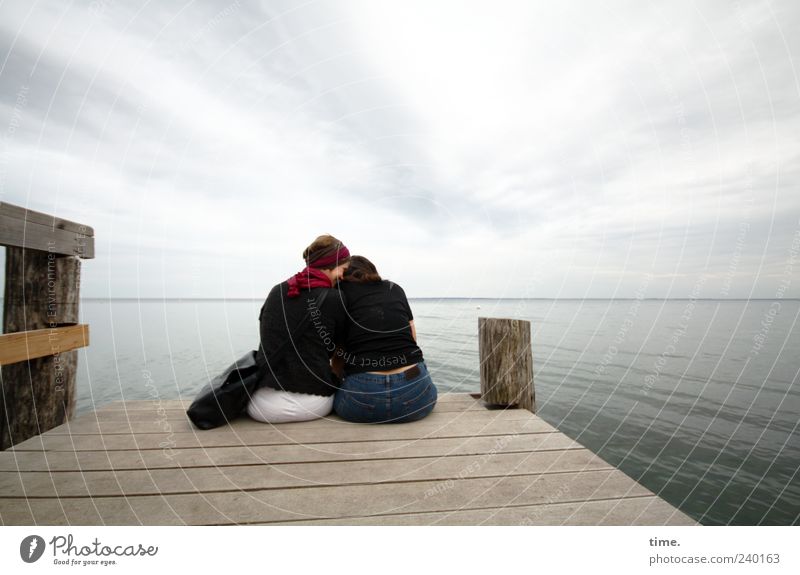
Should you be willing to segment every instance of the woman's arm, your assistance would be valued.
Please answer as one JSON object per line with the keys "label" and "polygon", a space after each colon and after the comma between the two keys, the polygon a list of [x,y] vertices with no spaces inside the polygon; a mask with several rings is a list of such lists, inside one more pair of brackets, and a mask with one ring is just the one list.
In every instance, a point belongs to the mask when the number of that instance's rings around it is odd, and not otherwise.
{"label": "woman's arm", "polygon": [[409,319],[409,324],[412,338],[416,344],[417,339],[413,316],[413,313],[411,309],[404,291],[398,284],[394,284],[398,290],[400,294],[401,298],[400,300],[402,305],[405,309],[406,314]]}

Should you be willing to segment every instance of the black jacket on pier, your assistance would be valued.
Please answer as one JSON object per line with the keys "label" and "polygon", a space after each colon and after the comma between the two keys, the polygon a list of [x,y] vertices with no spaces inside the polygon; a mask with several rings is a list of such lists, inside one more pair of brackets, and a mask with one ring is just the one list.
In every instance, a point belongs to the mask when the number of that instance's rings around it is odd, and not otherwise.
{"label": "black jacket on pier", "polygon": [[[260,327],[260,343],[256,359],[263,372],[259,385],[292,392],[328,396],[334,394],[337,388],[331,372],[330,361],[338,344],[342,344],[347,318],[344,294],[338,288],[320,288],[302,289],[299,296],[292,298],[287,297],[288,287],[287,281],[273,287],[261,309],[259,317]],[[276,361],[268,366],[266,361],[283,342],[288,340],[302,320],[309,324],[301,329]],[[323,290],[330,290],[321,307],[317,308],[317,302]],[[310,310],[310,315],[303,319]]]}

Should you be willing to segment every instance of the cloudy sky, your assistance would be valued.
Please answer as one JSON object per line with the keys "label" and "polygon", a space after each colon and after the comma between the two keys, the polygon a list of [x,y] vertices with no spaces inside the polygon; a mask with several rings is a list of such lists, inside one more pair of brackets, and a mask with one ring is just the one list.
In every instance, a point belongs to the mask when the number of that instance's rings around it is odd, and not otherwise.
{"label": "cloudy sky", "polygon": [[94,226],[98,258],[84,262],[82,294],[88,297],[263,297],[270,286],[302,268],[302,249],[321,232],[334,234],[417,297],[634,297],[643,285],[645,297],[800,297],[800,37],[800,5],[796,2],[527,2],[363,1],[77,2],[19,0],[0,3],[0,199]]}

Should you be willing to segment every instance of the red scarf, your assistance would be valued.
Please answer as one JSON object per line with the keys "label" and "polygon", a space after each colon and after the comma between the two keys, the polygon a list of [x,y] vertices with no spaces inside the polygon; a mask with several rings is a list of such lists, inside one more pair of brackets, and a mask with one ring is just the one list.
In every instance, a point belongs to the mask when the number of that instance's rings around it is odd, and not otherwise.
{"label": "red scarf", "polygon": [[329,288],[333,287],[331,282],[325,274],[320,269],[312,267],[307,267],[288,279],[288,291],[287,296],[291,298],[299,296],[301,289],[309,289],[317,287]]}

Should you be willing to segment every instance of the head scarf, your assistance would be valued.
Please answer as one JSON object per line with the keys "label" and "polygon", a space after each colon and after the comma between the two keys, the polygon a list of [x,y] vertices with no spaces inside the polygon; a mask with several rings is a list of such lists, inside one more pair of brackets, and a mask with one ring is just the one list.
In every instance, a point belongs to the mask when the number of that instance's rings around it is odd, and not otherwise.
{"label": "head scarf", "polygon": [[316,287],[332,288],[332,284],[327,275],[323,272],[321,268],[332,268],[346,262],[350,257],[350,252],[342,243],[308,255],[307,260],[308,266],[287,280],[289,286],[287,296],[291,298],[299,296],[301,289],[310,289]]}

